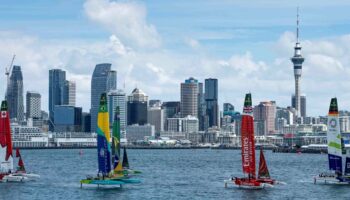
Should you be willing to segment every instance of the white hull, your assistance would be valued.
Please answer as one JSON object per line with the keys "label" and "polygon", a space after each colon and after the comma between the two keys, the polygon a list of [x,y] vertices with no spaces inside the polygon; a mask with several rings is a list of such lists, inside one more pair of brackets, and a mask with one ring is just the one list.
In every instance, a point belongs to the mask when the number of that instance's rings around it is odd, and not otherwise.
{"label": "white hull", "polygon": [[349,185],[350,183],[348,182],[342,182],[335,177],[325,177],[315,176],[314,179],[314,184],[318,184],[317,183],[321,184],[338,185]]}
{"label": "white hull", "polygon": [[16,172],[18,173],[13,173],[13,175],[17,176],[21,176],[27,178],[29,179],[27,180],[35,180],[40,178],[40,175],[36,174],[28,173],[20,173]]}
{"label": "white hull", "polygon": [[5,182],[25,182],[29,180],[27,177],[15,175],[16,174],[11,174],[4,176],[2,180],[0,181]]}

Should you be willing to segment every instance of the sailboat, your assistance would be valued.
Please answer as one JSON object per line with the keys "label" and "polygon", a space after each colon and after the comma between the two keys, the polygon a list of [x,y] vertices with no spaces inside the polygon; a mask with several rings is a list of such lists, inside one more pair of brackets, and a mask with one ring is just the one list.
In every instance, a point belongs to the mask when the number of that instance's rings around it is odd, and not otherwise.
{"label": "sailboat", "polygon": [[[328,156],[329,172],[319,174],[319,175],[314,177],[314,181],[315,185],[318,182],[326,184],[350,184],[350,157],[345,150],[343,141],[340,130],[338,109],[337,98],[332,98],[330,104],[328,116],[327,129]],[[343,163],[345,163],[344,171],[343,169]]]}
{"label": "sailboat", "polygon": [[250,189],[261,189],[267,186],[271,186],[271,184],[260,181],[256,176],[255,148],[254,133],[253,111],[252,106],[252,101],[251,94],[249,93],[245,95],[244,105],[241,124],[241,146],[242,164],[243,174],[245,175],[243,178],[233,177],[229,181],[225,181],[225,187],[227,187],[227,182],[231,181],[237,186],[241,188]]}
{"label": "sailboat", "polygon": [[[98,165],[98,173],[96,177],[90,176],[80,181],[82,187],[83,184],[106,185],[117,185],[121,186],[124,184],[136,183],[140,183],[140,180],[136,179],[131,179],[129,175],[123,172],[122,163],[120,160],[120,133],[118,136],[118,130],[120,126],[120,118],[115,116],[115,119],[112,136],[112,146],[111,143],[111,139],[109,125],[109,117],[107,103],[107,97],[106,93],[102,93],[101,95],[98,115],[97,118],[97,143]],[[115,115],[119,116],[119,112]]]}
{"label": "sailboat", "polygon": [[0,111],[1,112],[0,117],[0,181],[3,182],[23,182],[28,181],[30,177],[26,175],[29,175],[24,171],[20,172],[22,173],[17,173],[17,171],[14,171],[13,164],[12,146],[12,142],[10,124],[9,114],[8,110],[7,101],[5,100],[6,101],[2,101]]}

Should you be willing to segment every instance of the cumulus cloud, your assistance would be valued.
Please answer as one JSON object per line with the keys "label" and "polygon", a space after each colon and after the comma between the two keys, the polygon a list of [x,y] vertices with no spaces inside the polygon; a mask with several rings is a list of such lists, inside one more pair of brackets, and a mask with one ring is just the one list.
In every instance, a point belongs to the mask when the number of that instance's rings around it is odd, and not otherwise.
{"label": "cumulus cloud", "polygon": [[135,2],[121,1],[123,2],[116,2],[108,0],[87,0],[84,5],[84,9],[87,16],[93,21],[101,25],[110,31],[123,41],[125,41],[130,45],[134,45],[140,47],[154,48],[161,46],[161,38],[156,29],[154,25],[147,23],[146,16],[147,12],[145,6],[139,3]]}

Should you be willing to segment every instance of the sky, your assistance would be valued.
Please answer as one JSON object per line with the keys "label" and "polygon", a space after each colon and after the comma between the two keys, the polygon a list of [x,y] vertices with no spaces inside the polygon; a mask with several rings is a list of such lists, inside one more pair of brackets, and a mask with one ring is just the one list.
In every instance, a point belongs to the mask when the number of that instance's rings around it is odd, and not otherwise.
{"label": "sky", "polygon": [[[231,102],[239,112],[242,109],[244,94],[252,91],[253,104],[257,105],[260,101],[273,100],[281,107],[289,106],[294,87],[293,65],[290,61],[295,43],[296,13],[298,5],[300,12],[300,40],[302,47],[302,53],[305,59],[301,81],[301,92],[307,96],[307,114],[313,116],[326,115],[331,97],[338,96],[338,104],[342,110],[350,110],[350,66],[350,2],[336,0],[332,1],[320,0],[299,1],[275,0],[220,0],[182,0],[174,1],[152,0],[141,1],[83,0],[59,0],[55,1],[39,0],[34,1],[18,0],[2,0],[0,6],[0,68],[3,72],[10,65],[13,54],[17,54],[14,64],[22,67],[24,82],[24,91],[39,91],[42,96],[42,110],[48,110],[48,69],[59,68],[67,70],[67,79],[75,81],[77,85],[77,106],[82,106],[84,111],[90,111],[90,99],[91,77],[95,64],[109,62],[117,73],[117,87],[130,94],[133,88],[137,87],[144,91],[151,99],[160,99],[164,101],[180,101],[180,83],[192,76],[204,83],[204,78],[217,78],[219,82],[219,100],[221,109],[224,102]],[[1,82],[6,83],[5,73],[0,78]],[[5,84],[0,89],[0,94],[4,94]]]}

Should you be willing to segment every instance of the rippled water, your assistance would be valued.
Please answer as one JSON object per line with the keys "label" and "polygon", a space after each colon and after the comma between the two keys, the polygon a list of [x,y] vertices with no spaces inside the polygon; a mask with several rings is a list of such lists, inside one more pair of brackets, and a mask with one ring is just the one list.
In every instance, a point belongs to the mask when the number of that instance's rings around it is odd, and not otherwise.
{"label": "rippled water", "polygon": [[142,179],[142,184],[136,185],[126,185],[122,188],[107,189],[87,188],[80,189],[79,180],[90,174],[95,174],[97,166],[96,149],[83,150],[83,156],[79,155],[79,150],[23,150],[22,154],[28,171],[33,171],[41,175],[40,181],[23,183],[0,183],[0,199],[101,199],[233,199],[342,199],[350,199],[350,186],[313,185],[312,176],[326,170],[327,164],[327,155],[299,154],[282,154],[266,151],[265,156],[267,160],[271,175],[276,179],[287,183],[287,185],[279,185],[273,188],[255,191],[244,190],[236,188],[225,189],[223,181],[231,175],[242,176],[240,150],[211,150],[207,149],[185,150],[128,150],[130,164],[135,169],[141,170],[143,174],[138,178]]}

